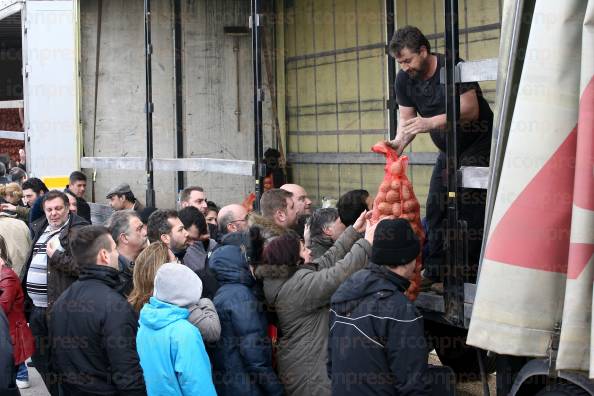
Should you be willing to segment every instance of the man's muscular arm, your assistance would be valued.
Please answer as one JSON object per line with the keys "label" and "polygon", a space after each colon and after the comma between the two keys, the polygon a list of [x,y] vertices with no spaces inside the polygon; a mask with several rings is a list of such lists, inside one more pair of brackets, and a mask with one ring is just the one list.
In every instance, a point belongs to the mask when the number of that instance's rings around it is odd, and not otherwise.
{"label": "man's muscular arm", "polygon": [[[405,137],[409,136],[414,136],[419,133],[425,133],[431,130],[445,130],[447,120],[445,114],[441,114],[436,116],[427,118],[421,117],[415,117],[401,123],[399,130]],[[463,124],[477,120],[479,116],[479,107],[475,89],[472,89],[460,95],[460,120]]]}

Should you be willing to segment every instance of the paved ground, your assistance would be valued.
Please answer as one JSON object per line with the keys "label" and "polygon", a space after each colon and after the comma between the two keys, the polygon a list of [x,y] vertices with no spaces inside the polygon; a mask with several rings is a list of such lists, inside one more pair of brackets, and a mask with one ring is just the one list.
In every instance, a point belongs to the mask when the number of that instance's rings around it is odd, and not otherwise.
{"label": "paved ground", "polygon": [[[49,395],[37,371],[33,368],[29,368],[29,373],[31,388],[21,390],[21,395],[24,396],[50,396]],[[479,380],[478,382],[471,382],[459,384],[457,386],[457,396],[482,396],[483,394],[482,384]],[[495,383],[495,376],[490,374],[489,384],[490,394],[494,396],[496,394]],[[432,353],[429,360],[431,364],[439,365],[440,363],[438,357]]]}
{"label": "paved ground", "polygon": [[21,389],[20,391],[22,396],[49,396],[49,393],[45,387],[42,380],[37,371],[33,368],[28,368],[29,372],[29,380],[31,387],[27,389]]}

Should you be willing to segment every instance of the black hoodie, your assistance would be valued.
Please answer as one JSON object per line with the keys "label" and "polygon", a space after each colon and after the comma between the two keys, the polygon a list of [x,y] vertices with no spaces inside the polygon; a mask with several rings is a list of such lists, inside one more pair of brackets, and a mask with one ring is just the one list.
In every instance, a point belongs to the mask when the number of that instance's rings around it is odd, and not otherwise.
{"label": "black hoodie", "polygon": [[430,390],[427,379],[427,370],[428,352],[424,336],[423,319],[403,292],[410,286],[407,280],[390,271],[385,267],[370,263],[367,268],[357,272],[344,282],[332,297],[330,315],[329,359],[328,364],[330,376],[332,380],[332,395],[427,395]]}

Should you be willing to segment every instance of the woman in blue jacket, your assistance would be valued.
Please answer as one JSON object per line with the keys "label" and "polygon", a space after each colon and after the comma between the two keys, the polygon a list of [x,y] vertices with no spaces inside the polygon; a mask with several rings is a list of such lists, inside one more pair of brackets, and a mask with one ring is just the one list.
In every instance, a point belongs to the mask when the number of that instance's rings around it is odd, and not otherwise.
{"label": "woman in blue jacket", "polygon": [[186,266],[176,263],[168,263],[160,266],[155,278],[153,295],[140,311],[140,326],[137,336],[137,348],[149,396],[158,395],[216,395],[213,383],[209,359],[199,330],[187,320],[190,311],[186,308],[199,302],[202,292],[202,283],[197,275]]}
{"label": "woman in blue jacket", "polygon": [[249,256],[253,254],[254,238],[246,234],[237,235],[230,234],[212,254],[209,260],[209,268],[215,275],[220,286],[213,300],[218,313],[221,325],[221,337],[214,347],[214,381],[218,394],[233,396],[284,395],[284,389],[272,367],[272,357],[271,344],[267,334],[267,322],[263,305],[254,295],[255,280],[250,270]]}

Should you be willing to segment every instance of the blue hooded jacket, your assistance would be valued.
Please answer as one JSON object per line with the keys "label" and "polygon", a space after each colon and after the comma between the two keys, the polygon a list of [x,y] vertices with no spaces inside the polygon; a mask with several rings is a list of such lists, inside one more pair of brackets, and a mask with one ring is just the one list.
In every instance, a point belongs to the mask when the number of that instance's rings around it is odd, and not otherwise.
{"label": "blue hooded jacket", "polygon": [[140,313],[140,326],[137,336],[137,348],[146,383],[147,391],[150,396],[164,395],[216,395],[212,379],[209,359],[199,330],[187,321],[189,313],[187,309],[163,302],[152,296],[149,303],[144,305]]}
{"label": "blue hooded jacket", "polygon": [[220,286],[213,300],[221,323],[221,336],[214,349],[214,381],[219,395],[239,396],[244,395],[284,395],[284,389],[272,367],[272,357],[271,344],[267,334],[267,321],[262,303],[257,299],[253,291],[256,282],[249,270],[246,254],[246,246],[224,245],[217,248],[209,258],[209,267],[215,275]]}

